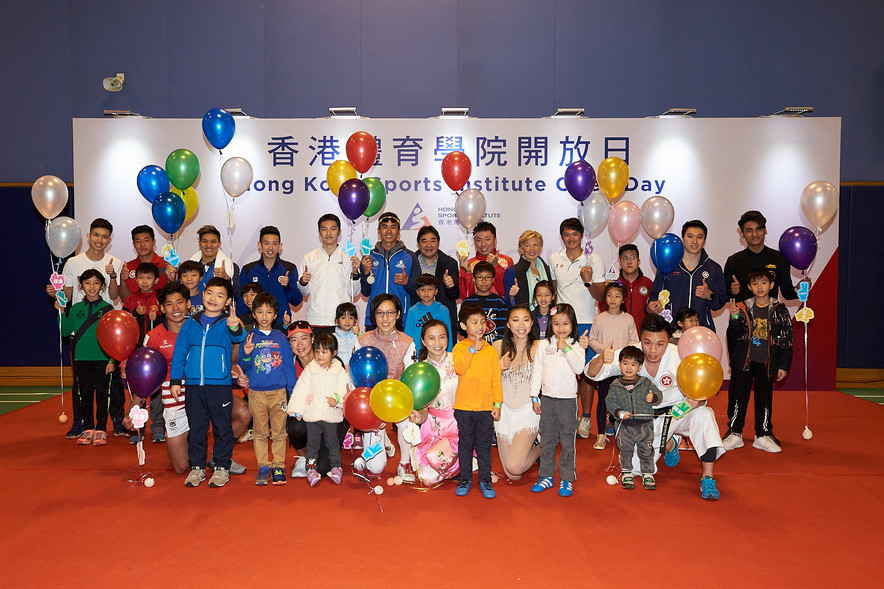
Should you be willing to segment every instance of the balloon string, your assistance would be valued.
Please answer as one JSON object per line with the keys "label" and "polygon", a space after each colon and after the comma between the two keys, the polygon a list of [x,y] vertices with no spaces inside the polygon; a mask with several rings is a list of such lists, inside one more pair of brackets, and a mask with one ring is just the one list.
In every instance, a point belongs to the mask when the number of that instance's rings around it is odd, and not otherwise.
{"label": "balloon string", "polygon": [[[63,311],[59,308],[58,313],[59,350],[60,366],[60,397],[62,408],[62,415],[64,412],[64,376],[63,353],[63,337],[61,324]],[[60,258],[56,261],[50,250],[50,265],[54,273],[57,273],[60,265]],[[50,222],[47,219],[47,228]],[[58,302],[57,296],[54,302]]]}

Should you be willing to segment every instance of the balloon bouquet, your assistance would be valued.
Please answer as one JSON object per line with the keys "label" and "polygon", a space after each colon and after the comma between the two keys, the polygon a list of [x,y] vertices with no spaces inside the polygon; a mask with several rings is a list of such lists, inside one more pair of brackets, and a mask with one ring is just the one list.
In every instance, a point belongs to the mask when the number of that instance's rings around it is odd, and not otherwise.
{"label": "balloon bouquet", "polygon": [[[59,272],[62,260],[75,252],[81,240],[80,227],[73,218],[58,215],[67,207],[69,196],[68,186],[59,178],[51,175],[43,175],[32,185],[31,195],[34,206],[46,220],[45,239],[51,253],[50,260],[52,271],[49,282],[55,290],[55,297],[59,305],[59,327],[61,318],[62,309],[67,306],[68,300],[64,291],[65,279]],[[60,380],[60,393],[64,392],[64,368],[62,352],[62,334],[59,328]],[[59,423],[67,423],[68,417],[64,411],[64,395],[60,394],[62,410],[58,417]]]}

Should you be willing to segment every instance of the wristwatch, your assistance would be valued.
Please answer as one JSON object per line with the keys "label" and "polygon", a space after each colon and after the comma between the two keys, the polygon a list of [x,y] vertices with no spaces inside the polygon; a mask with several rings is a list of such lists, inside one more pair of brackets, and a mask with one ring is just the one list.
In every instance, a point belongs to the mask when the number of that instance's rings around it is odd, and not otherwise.
{"label": "wristwatch", "polygon": [[583,284],[586,288],[590,288],[591,287],[591,283],[589,282],[584,282]]}

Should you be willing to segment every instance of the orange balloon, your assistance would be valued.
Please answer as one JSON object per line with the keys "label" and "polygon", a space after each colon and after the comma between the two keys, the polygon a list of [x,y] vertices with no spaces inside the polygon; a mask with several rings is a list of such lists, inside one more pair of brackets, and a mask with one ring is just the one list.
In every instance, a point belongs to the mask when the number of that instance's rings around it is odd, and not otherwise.
{"label": "orange balloon", "polygon": [[337,160],[330,165],[327,172],[327,182],[330,190],[336,197],[341,186],[346,181],[357,177],[356,169],[347,160]]}
{"label": "orange balloon", "polygon": [[122,310],[111,310],[104,314],[98,322],[97,329],[97,339],[102,349],[110,356],[118,361],[126,360],[134,350],[139,340],[139,330],[138,323],[132,315]]}
{"label": "orange balloon", "polygon": [[628,184],[629,180],[629,171],[628,166],[625,161],[620,158],[614,157],[609,157],[598,166],[596,179],[600,189],[607,198],[612,202],[622,195]]}
{"label": "orange balloon", "polygon": [[364,175],[374,164],[377,157],[377,144],[375,139],[370,133],[363,131],[359,131],[350,136],[346,144],[346,151],[348,159],[355,169]]}
{"label": "orange balloon", "polygon": [[721,364],[713,357],[704,353],[694,353],[683,359],[679,365],[677,373],[677,379],[678,387],[685,396],[695,400],[705,400],[717,394],[721,389],[723,381],[723,370]]}

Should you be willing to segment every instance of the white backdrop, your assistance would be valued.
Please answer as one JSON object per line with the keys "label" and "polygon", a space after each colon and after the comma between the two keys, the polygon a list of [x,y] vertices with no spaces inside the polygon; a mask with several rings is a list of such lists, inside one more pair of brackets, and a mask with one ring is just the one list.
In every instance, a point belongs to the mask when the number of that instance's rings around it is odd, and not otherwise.
{"label": "white backdrop", "polygon": [[[648,197],[659,194],[673,202],[676,218],[670,231],[679,235],[682,222],[698,217],[709,226],[707,253],[723,266],[727,256],[743,248],[735,222],[744,211],[758,208],[768,219],[768,245],[776,248],[780,234],[791,225],[809,225],[800,211],[799,198],[805,185],[821,179],[838,185],[840,176],[840,118],[662,119],[236,119],[236,134],[221,156],[202,136],[201,119],[74,119],[75,215],[84,231],[93,217],[105,217],[115,225],[115,239],[109,253],[124,259],[134,258],[128,231],[138,224],[153,224],[149,203],[139,194],[135,180],[140,169],[147,164],[164,165],[167,154],[178,148],[191,149],[200,159],[201,175],[194,187],[199,195],[200,209],[181,231],[177,246],[183,260],[196,251],[196,228],[214,223],[222,232],[223,248],[240,265],[257,257],[256,243],[260,227],[271,224],[281,228],[285,259],[299,264],[304,253],[317,247],[316,219],[325,212],[336,212],[346,223],[335,198],[324,185],[328,165],[335,159],[346,159],[345,140],[355,131],[371,132],[380,142],[379,162],[366,175],[379,177],[387,186],[387,209],[398,213],[403,223],[402,239],[414,250],[417,230],[426,219],[440,230],[443,250],[451,254],[464,233],[454,220],[454,195],[442,181],[441,159],[451,148],[460,148],[472,159],[471,187],[481,189],[487,201],[487,218],[497,226],[500,249],[515,258],[517,237],[525,229],[535,229],[545,237],[544,258],[563,247],[557,235],[560,220],[578,214],[578,205],[564,189],[561,179],[568,164],[583,157],[595,167],[608,155],[627,159],[632,179],[624,197],[640,206]],[[255,173],[251,190],[235,200],[235,226],[227,230],[227,200],[220,181],[220,165],[234,155],[249,160]],[[819,253],[808,274],[816,279],[838,246],[837,218],[822,235]],[[617,247],[605,231],[591,243],[607,265],[616,260]],[[376,221],[345,227],[342,242],[350,236],[357,245],[364,235],[376,241]],[[633,240],[640,248],[644,273],[654,276],[649,254],[650,238],[641,231]],[[719,313],[717,324],[722,335],[727,318]],[[158,248],[168,240],[157,227]]]}

